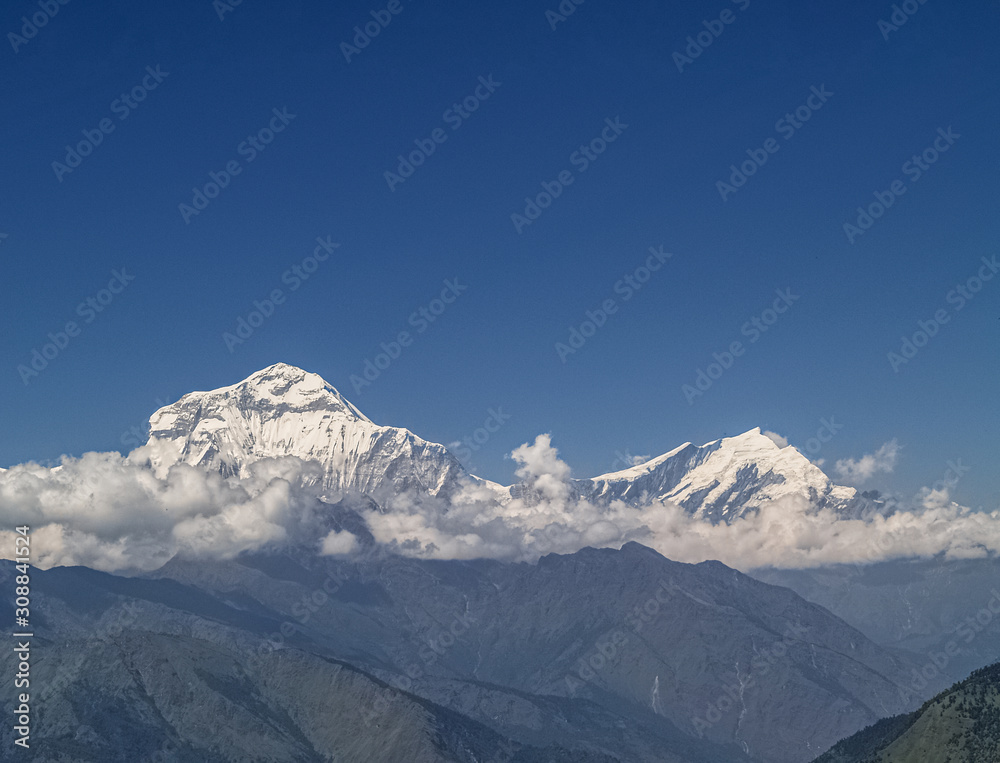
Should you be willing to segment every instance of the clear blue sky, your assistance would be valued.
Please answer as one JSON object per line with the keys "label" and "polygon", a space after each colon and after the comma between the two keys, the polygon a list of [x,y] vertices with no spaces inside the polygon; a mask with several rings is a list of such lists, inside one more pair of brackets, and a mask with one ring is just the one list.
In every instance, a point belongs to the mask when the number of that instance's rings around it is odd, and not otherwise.
{"label": "clear blue sky", "polygon": [[[19,0],[3,8],[3,104],[0,380],[0,465],[123,447],[121,440],[163,401],[236,381],[279,360],[320,373],[378,423],[406,426],[427,439],[447,443],[471,435],[496,406],[512,417],[469,461],[478,474],[509,482],[512,448],[546,430],[579,477],[610,470],[618,452],[649,455],[761,426],[804,446],[827,416],[845,427],[818,455],[829,460],[859,456],[896,437],[903,448],[898,468],[870,486],[911,492],[942,477],[949,459],[971,466],[953,496],[970,506],[1000,506],[997,390],[1000,278],[990,281],[960,309],[950,290],[971,278],[998,248],[998,4],[928,0],[898,30],[879,31],[892,3],[704,2],[584,3],[563,21],[545,15],[557,1],[472,4],[388,3],[244,2],[220,17],[212,2],[65,4],[32,38],[16,39],[39,5]],[[941,308],[949,320],[897,374],[886,357]],[[371,385],[356,392],[350,379],[403,329],[413,340]],[[555,347],[609,298],[618,310],[563,364]],[[843,226],[896,181],[906,192],[851,244]],[[244,343],[228,346],[223,337],[277,288],[285,300]],[[736,340],[744,351],[691,405],[681,390]],[[36,377],[17,371],[70,321],[80,329]],[[511,219],[561,173],[572,181],[530,226]],[[409,320],[454,278],[467,287],[431,325]],[[239,171],[197,216],[179,210],[227,164]],[[621,285],[660,245],[673,255],[631,299]],[[406,154],[431,140],[436,150],[403,183],[385,179]],[[768,159],[735,193],[719,189],[749,151]],[[342,48],[374,14],[391,22],[347,61]],[[929,149],[949,126],[957,136],[920,174],[903,163]],[[706,26],[722,31],[690,64],[675,59]],[[65,149],[101,131],[101,142],[72,169]],[[781,288],[800,296],[783,315],[763,315]],[[776,322],[752,344],[743,323],[761,315]],[[603,134],[615,140],[591,160],[575,152]],[[303,263],[325,236],[341,245],[323,260]],[[129,283],[102,293],[120,267]],[[778,123],[801,106],[809,121]],[[285,271],[317,265],[307,281]]]}

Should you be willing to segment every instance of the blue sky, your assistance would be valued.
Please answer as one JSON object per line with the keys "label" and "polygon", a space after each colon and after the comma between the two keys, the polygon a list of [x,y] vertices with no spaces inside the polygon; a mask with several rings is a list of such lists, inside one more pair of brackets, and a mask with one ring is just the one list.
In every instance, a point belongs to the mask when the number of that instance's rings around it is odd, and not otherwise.
{"label": "blue sky", "polygon": [[[943,477],[949,460],[969,466],[952,497],[975,508],[1000,506],[996,390],[1000,281],[983,261],[997,256],[998,60],[995,52],[1000,10],[995,3],[912,2],[906,23],[890,30],[892,3],[643,2],[628,6],[589,0],[559,21],[556,1],[495,4],[245,2],[230,9],[202,0],[145,7],[123,2],[60,5],[52,18],[38,3],[14,2],[0,16],[6,38],[0,256],[3,265],[0,349],[0,465],[124,447],[154,408],[189,391],[228,385],[276,361],[319,372],[377,422],[405,427],[445,444],[471,435],[497,406],[512,418],[467,460],[477,473],[506,483],[513,475],[510,449],[546,431],[579,477],[615,469],[616,453],[653,454],[761,426],[803,447],[830,416],[844,427],[816,455],[828,463],[872,452],[895,437],[902,448],[896,468],[864,486],[910,493]],[[402,330],[411,340],[368,386],[351,383]],[[572,355],[556,348],[608,301],[615,310]],[[282,303],[241,342],[226,341],[263,301],[279,289]],[[893,203],[861,234],[846,232],[877,193]],[[888,358],[933,318],[932,337],[903,363]],[[516,222],[545,184],[558,196],[529,224]],[[24,373],[51,334],[62,344],[37,374]],[[422,147],[430,154],[401,181],[399,158]],[[361,50],[343,52],[367,21],[381,28]],[[730,166],[748,162],[753,173],[738,189]],[[733,342],[742,342],[729,367],[709,369],[716,352],[725,363]],[[23,26],[36,13],[47,20],[29,39]],[[647,262],[660,266],[637,291],[626,278],[643,279]],[[718,376],[692,396],[700,370]],[[196,188],[213,197],[194,215]],[[771,314],[779,291],[797,297]],[[673,256],[650,261],[650,247]]]}

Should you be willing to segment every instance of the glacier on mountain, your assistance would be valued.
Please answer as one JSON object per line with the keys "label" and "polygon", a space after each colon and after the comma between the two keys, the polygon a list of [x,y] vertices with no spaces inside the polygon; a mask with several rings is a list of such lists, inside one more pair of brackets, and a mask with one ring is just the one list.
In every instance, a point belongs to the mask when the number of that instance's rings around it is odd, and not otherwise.
{"label": "glacier on mountain", "polygon": [[[525,483],[505,487],[469,474],[444,445],[426,441],[406,429],[375,424],[320,376],[280,362],[255,373],[237,384],[206,392],[193,392],[151,415],[149,442],[131,455],[132,461],[145,460],[161,477],[173,464],[182,463],[218,471],[226,476],[246,476],[250,465],[260,459],[291,456],[319,463],[323,469],[322,492],[329,501],[351,494],[365,494],[378,501],[410,491],[447,499],[471,484],[488,489],[502,505],[516,499],[530,505],[537,498]],[[637,466],[591,478],[568,480],[573,499],[605,504],[618,500],[635,507],[653,501],[672,501],[697,518],[715,522],[730,522],[768,503],[789,496],[804,497],[816,506],[855,516],[867,503],[853,488],[838,486],[793,446],[779,447],[757,427],[746,433],[696,446],[689,442]]]}

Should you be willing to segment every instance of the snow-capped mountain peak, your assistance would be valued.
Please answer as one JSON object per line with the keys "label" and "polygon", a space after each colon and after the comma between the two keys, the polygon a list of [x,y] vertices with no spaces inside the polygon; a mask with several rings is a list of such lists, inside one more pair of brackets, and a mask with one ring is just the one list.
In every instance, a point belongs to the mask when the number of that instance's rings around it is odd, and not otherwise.
{"label": "snow-capped mountain peak", "polygon": [[[272,407],[282,412],[290,410],[323,410],[348,420],[359,420],[371,423],[367,417],[319,375],[285,363],[276,363],[251,375],[239,383],[207,392],[194,392],[184,396],[180,402],[193,398],[201,398],[227,396],[252,402],[261,407]],[[164,416],[170,405],[154,414]]]}
{"label": "snow-capped mountain peak", "polygon": [[678,503],[695,515],[714,521],[730,521],[768,502],[791,496],[800,496],[820,505],[827,505],[846,510],[858,495],[854,489],[834,485],[821,470],[793,446],[779,447],[757,427],[742,434],[695,446],[689,443],[639,465],[588,480],[594,487],[588,492],[581,483],[582,492],[594,498],[627,500],[660,500]]}
{"label": "snow-capped mountain peak", "polygon": [[[251,465],[264,458],[292,456],[321,464],[324,496],[334,499],[348,493],[364,493],[376,499],[412,490],[432,495],[452,496],[471,480],[491,490],[502,505],[516,498],[534,500],[522,484],[506,488],[471,476],[444,446],[423,440],[406,429],[376,425],[320,376],[280,362],[255,373],[237,384],[206,392],[194,392],[155,412],[151,418],[148,443],[129,457],[149,464],[162,476],[173,464],[184,463],[220,471],[223,475],[247,476]],[[780,447],[756,427],[747,432],[696,446],[688,442],[644,463],[590,479],[571,480],[574,495],[599,504],[618,499],[637,506],[653,500],[677,503],[693,515],[715,522],[729,522],[774,500],[795,496],[851,514],[861,500],[854,489],[834,485],[819,468],[793,446]]]}
{"label": "snow-capped mountain peak", "polygon": [[246,476],[250,465],[263,458],[289,456],[319,462],[324,469],[323,490],[331,498],[353,491],[372,495],[415,489],[437,494],[469,476],[443,445],[427,442],[403,428],[377,426],[320,376],[280,362],[257,372],[237,384],[206,392],[194,392],[155,412],[150,419],[150,435],[147,444],[131,455],[133,459],[146,460],[160,475],[176,462],[216,469],[226,475]]}

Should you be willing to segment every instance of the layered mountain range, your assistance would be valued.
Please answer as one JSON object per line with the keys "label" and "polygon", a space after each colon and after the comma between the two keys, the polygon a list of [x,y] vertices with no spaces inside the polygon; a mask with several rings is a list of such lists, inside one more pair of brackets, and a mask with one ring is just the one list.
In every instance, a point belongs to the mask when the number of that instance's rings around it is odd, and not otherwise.
{"label": "layered mountain range", "polygon": [[[33,572],[36,646],[41,656],[33,677],[36,711],[32,753],[45,761],[388,761],[680,763],[803,763],[878,718],[911,710],[918,702],[909,687],[916,660],[878,646],[832,614],[785,589],[758,582],[719,563],[679,564],[633,542],[620,550],[596,549],[543,557],[537,564],[416,560],[378,553],[347,559],[276,553],[247,554],[233,561],[197,562],[178,559],[142,577],[121,577],[79,567]],[[0,563],[0,584],[13,585],[13,563]],[[11,651],[0,656],[4,670],[17,668]],[[11,745],[10,725],[0,729],[0,743]],[[13,617],[12,604],[1,602],[0,616]]]}
{"label": "layered mountain range", "polygon": [[[347,761],[502,763],[805,763],[878,719],[912,711],[965,670],[983,665],[1000,646],[992,586],[1000,584],[1000,569],[990,562],[897,564],[815,571],[759,570],[760,580],[714,561],[682,565],[636,542],[518,561],[411,558],[376,540],[365,518],[386,516],[380,503],[407,491],[446,500],[472,488],[492,496],[500,510],[523,511],[536,497],[528,484],[504,486],[471,475],[447,449],[403,429],[377,425],[316,374],[278,363],[228,388],[192,393],[152,414],[148,442],[129,457],[133,469],[167,475],[179,463],[236,478],[252,478],[258,462],[287,456],[310,462],[319,492],[308,496],[313,541],[347,532],[358,540],[348,552],[322,553],[315,543],[267,544],[231,557],[177,556],[154,572],[113,575],[79,566],[32,571],[34,629],[41,658],[35,672],[34,759],[42,761]],[[572,499],[603,506],[668,502],[719,530],[776,500],[795,499],[851,517],[868,511],[873,504],[852,489],[834,485],[807,457],[755,430],[698,446],[689,443],[624,471],[565,482]],[[900,721],[878,727],[878,745],[907,725]],[[975,638],[947,647],[966,620]],[[0,563],[0,584],[13,586],[13,563]],[[868,752],[866,736],[840,749]],[[0,665],[14,673],[15,654],[0,655]],[[0,599],[0,617],[13,618],[12,603]],[[0,744],[12,745],[11,727],[0,728]]]}
{"label": "layered mountain range", "polygon": [[[425,440],[405,429],[375,424],[319,376],[280,362],[256,373],[238,384],[212,391],[191,393],[151,415],[149,440],[141,453],[160,474],[177,462],[217,470],[226,475],[246,476],[249,466],[260,459],[290,455],[322,464],[324,497],[335,501],[349,493],[367,494],[375,500],[412,489],[434,496],[452,496],[470,482],[491,488],[500,502],[531,497],[522,485],[504,487],[469,474],[445,446]],[[869,505],[855,489],[835,485],[809,459],[792,446],[780,447],[756,428],[740,435],[697,446],[689,442],[638,466],[588,479],[571,480],[575,497],[603,503],[618,499],[635,506],[651,501],[673,501],[701,519],[728,522],[771,501],[790,496],[803,497],[815,505],[855,516]]]}

